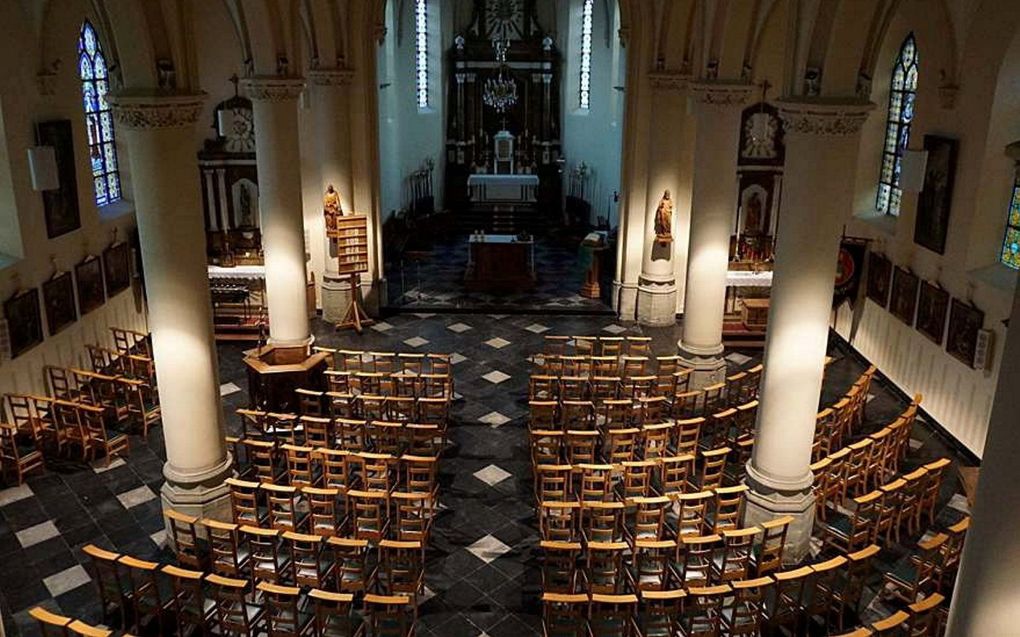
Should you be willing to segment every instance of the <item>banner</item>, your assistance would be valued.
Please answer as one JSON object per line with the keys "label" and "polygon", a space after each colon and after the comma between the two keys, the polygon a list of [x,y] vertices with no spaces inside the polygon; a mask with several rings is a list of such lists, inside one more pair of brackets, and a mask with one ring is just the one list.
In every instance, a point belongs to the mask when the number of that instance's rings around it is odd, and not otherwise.
{"label": "banner", "polygon": [[834,287],[833,308],[837,308],[847,301],[853,306],[857,299],[860,288],[867,250],[868,242],[865,238],[844,237],[841,242],[838,260],[837,274]]}

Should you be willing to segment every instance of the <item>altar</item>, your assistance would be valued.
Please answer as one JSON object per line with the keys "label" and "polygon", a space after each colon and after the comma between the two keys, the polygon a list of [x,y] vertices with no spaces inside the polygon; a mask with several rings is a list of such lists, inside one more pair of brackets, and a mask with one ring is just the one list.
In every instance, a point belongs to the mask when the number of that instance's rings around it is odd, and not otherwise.
{"label": "altar", "polygon": [[465,276],[465,286],[470,290],[492,292],[519,292],[532,288],[535,283],[534,241],[530,238],[523,240],[514,235],[484,235],[472,235],[469,239],[468,264]]}
{"label": "altar", "polygon": [[539,185],[539,176],[532,174],[473,174],[468,177],[467,183],[472,203],[533,203],[537,201],[537,193]]}

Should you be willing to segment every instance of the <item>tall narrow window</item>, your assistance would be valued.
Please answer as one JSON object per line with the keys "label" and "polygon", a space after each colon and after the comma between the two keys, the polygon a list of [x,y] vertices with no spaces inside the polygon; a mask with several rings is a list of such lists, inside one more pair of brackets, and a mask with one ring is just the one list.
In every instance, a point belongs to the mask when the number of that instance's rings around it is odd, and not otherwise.
{"label": "tall narrow window", "polygon": [[902,192],[900,186],[900,177],[902,156],[909,142],[911,126],[915,111],[915,104],[918,74],[918,56],[914,37],[911,33],[903,42],[893,70],[888,107],[887,126],[883,152],[876,208],[886,214],[899,215]]}
{"label": "tall narrow window", "polygon": [[1006,228],[1001,255],[1001,262],[1008,267],[1020,270],[1020,167],[1015,175],[1008,215]]}
{"label": "tall narrow window", "polygon": [[86,20],[81,27],[78,43],[78,67],[82,85],[83,105],[86,122],[96,205],[102,206],[122,199],[113,121],[106,97],[109,86],[109,78],[107,64],[94,27]]}
{"label": "tall narrow window", "polygon": [[593,10],[594,0],[583,0],[581,26],[581,51],[580,68],[579,107],[586,110],[590,108],[591,86],[592,35],[593,27]]}
{"label": "tall narrow window", "polygon": [[428,21],[427,0],[415,0],[415,31],[416,89],[417,105],[419,109],[428,108],[429,104],[428,42]]}

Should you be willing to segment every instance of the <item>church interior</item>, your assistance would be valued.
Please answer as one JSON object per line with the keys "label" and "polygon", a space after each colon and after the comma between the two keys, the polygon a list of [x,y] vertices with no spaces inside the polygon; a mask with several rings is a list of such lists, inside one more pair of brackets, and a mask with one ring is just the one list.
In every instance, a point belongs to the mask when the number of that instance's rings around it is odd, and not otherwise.
{"label": "church interior", "polygon": [[1014,636],[1020,610],[1020,289],[1020,4],[995,0],[4,0],[0,16],[0,636],[461,637]]}

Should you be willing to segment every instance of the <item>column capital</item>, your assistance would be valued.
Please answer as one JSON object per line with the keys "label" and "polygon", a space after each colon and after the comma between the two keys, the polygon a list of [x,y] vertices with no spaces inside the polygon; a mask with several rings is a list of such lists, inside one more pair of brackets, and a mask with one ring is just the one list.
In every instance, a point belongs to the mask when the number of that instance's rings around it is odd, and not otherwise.
{"label": "column capital", "polygon": [[698,104],[739,107],[745,105],[756,89],[754,85],[743,83],[734,83],[703,81],[694,81],[689,84],[691,94]]}
{"label": "column capital", "polygon": [[667,92],[686,90],[691,79],[689,74],[685,74],[678,71],[654,71],[648,75],[651,86],[653,90]]}
{"label": "column capital", "polygon": [[312,86],[335,87],[339,87],[348,86],[352,83],[355,72],[353,69],[319,69],[310,71],[307,75],[308,81]]}
{"label": "column capital", "polygon": [[305,79],[301,77],[263,76],[256,76],[242,79],[240,84],[246,96],[254,101],[264,101],[275,102],[296,100],[307,85]]}
{"label": "column capital", "polygon": [[870,112],[875,108],[875,104],[867,101],[788,101],[781,99],[777,101],[780,116],[787,132],[824,136],[851,136],[859,133]]}
{"label": "column capital", "polygon": [[151,92],[137,92],[124,91],[108,95],[107,100],[111,106],[116,123],[129,129],[144,130],[187,127],[194,125],[200,115],[207,96],[204,92],[192,94],[170,94]]}

